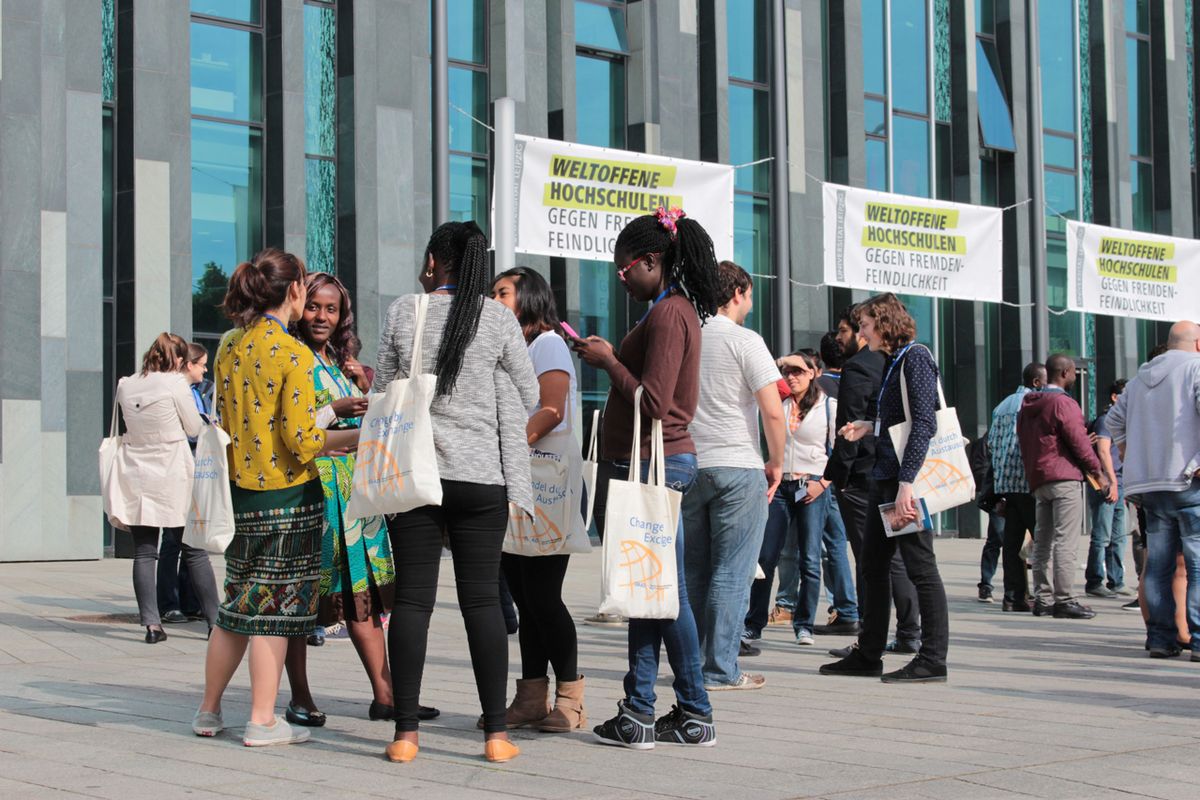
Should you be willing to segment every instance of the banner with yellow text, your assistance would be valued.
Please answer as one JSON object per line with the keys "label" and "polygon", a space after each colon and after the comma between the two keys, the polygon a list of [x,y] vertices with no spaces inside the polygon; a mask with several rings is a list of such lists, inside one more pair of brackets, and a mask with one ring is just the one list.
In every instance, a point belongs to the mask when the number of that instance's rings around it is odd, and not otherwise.
{"label": "banner with yellow text", "polygon": [[515,156],[516,190],[515,252],[592,260],[611,261],[616,238],[624,226],[635,217],[653,212],[659,207],[680,207],[710,234],[718,260],[733,258],[733,213],[734,167],[517,135]]}
{"label": "banner with yellow text", "polygon": [[1175,322],[1182,319],[1194,319],[1200,306],[1200,241],[1149,234],[1069,221],[1067,225],[1067,247],[1068,309],[1098,314]]}
{"label": "banner with yellow text", "polygon": [[991,302],[1002,301],[1002,210],[827,184],[823,186],[824,276],[825,284],[874,291]]}

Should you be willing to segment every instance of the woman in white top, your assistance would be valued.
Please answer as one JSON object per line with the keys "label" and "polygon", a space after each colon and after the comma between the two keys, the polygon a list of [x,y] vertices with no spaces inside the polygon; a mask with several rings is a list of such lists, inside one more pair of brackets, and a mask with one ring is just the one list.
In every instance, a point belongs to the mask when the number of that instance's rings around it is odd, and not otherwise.
{"label": "woman in white top", "polygon": [[746,638],[757,639],[767,622],[772,581],[790,526],[795,526],[801,582],[798,605],[794,612],[793,623],[797,644],[812,646],[814,621],[820,597],[822,534],[827,515],[831,512],[830,483],[822,477],[836,433],[837,400],[823,393],[816,379],[820,373],[819,361],[810,351],[801,351],[778,360],[790,393],[783,406],[788,426],[782,481],[771,503],[759,563],[767,578],[753,583],[749,610],[745,622]]}
{"label": "woman in white top", "polygon": [[[583,706],[584,680],[577,667],[577,639],[573,619],[562,598],[562,586],[570,555],[559,551],[546,555],[532,556],[503,553],[501,562],[503,574],[520,614],[519,640],[523,675],[516,683],[516,696],[506,713],[506,724],[511,728],[535,726],[544,732],[569,732],[587,724]],[[553,292],[543,276],[528,267],[519,267],[500,274],[493,282],[491,296],[512,310],[521,324],[539,386],[539,403],[530,414],[526,429],[529,446],[564,456],[568,462],[567,481],[577,489],[569,492],[563,502],[578,498],[582,476],[578,461],[579,450],[572,434],[573,410],[576,403],[576,378],[571,354],[562,335]],[[586,535],[577,503],[567,511],[574,535]],[[553,711],[549,703],[549,670],[552,666],[557,681]],[[572,531],[562,530],[558,538],[563,541]]]}
{"label": "woman in white top", "polygon": [[[145,641],[152,644],[165,640],[157,603],[156,582],[159,530],[178,540],[191,508],[194,462],[188,439],[200,434],[203,424],[188,382],[180,368],[188,354],[187,342],[172,334],[162,332],[144,355],[141,373],[121,379],[115,394],[127,427],[114,466],[121,485],[136,488],[136,492],[125,492],[123,497],[111,499],[114,517],[129,526],[134,543],[133,579],[141,623],[147,630]],[[210,630],[217,615],[217,587],[207,552],[182,544],[183,555]]]}

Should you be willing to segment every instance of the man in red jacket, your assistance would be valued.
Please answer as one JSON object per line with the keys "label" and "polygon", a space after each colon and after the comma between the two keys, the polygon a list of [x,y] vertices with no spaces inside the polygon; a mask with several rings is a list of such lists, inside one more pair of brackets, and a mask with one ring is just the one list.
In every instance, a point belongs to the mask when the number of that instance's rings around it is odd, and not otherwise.
{"label": "man in red jacket", "polygon": [[1076,369],[1073,359],[1057,353],[1046,360],[1047,383],[1042,391],[1025,395],[1017,421],[1017,434],[1027,479],[1036,501],[1036,533],[1034,537],[1034,615],[1073,619],[1091,619],[1096,613],[1075,599],[1073,589],[1077,549],[1084,530],[1085,514],[1084,478],[1086,473],[1106,493],[1107,487],[1100,463],[1090,443],[1080,406],[1068,393],[1076,380]]}

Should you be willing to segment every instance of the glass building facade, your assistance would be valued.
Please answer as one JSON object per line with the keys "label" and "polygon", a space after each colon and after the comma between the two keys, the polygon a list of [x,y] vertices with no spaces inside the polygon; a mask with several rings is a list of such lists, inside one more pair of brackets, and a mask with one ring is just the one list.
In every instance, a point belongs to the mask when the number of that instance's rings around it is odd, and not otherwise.
{"label": "glass building facade", "polygon": [[[1078,396],[1090,418],[1112,379],[1129,376],[1166,331],[1166,323],[1066,312],[1065,223],[1069,219],[1188,238],[1200,233],[1196,159],[1195,0],[1040,0],[1033,20],[1025,0],[833,0],[777,5],[766,0],[707,0],[682,4],[611,0],[529,0],[521,5],[448,0],[449,116],[445,130],[433,129],[429,6],[326,0],[194,0],[166,3],[82,0],[63,6],[67,21],[86,17],[98,51],[90,89],[75,79],[68,97],[42,99],[37,141],[57,143],[82,117],[51,117],[94,94],[94,171],[57,163],[66,146],[5,155],[16,173],[31,165],[22,185],[0,185],[2,196],[24,198],[33,175],[95,182],[64,205],[71,237],[71,304],[89,280],[87,313],[72,311],[67,335],[44,342],[40,370],[65,372],[71,398],[95,395],[97,416],[106,418],[116,380],[135,370],[152,333],[168,328],[212,347],[228,326],[217,308],[232,270],[267,244],[302,253],[312,269],[338,273],[351,288],[365,359],[372,359],[383,313],[394,298],[415,289],[417,266],[434,220],[433,144],[448,144],[449,216],[489,227],[494,164],[492,100],[515,98],[518,133],[735,165],[733,258],[754,275],[756,308],[747,323],[779,350],[815,346],[840,308],[870,292],[822,287],[821,181],[1004,208],[1003,305],[906,297],[924,341],[936,349],[948,393],[969,437],[985,431],[994,405],[1017,385],[1023,364],[1048,354],[1034,351],[1033,269],[1043,264],[1048,284],[1049,342],[1037,349],[1070,353],[1083,369]],[[618,341],[645,310],[628,299],[609,262],[519,256],[551,278],[564,317],[583,332]],[[74,413],[64,423],[71,448],[92,447],[100,425]],[[580,388],[587,412],[604,403],[606,375],[581,367]],[[71,473],[69,498],[96,498],[95,476]],[[27,335],[11,318],[0,319],[0,345]],[[37,381],[9,379],[3,386],[21,386],[12,399],[38,398]],[[776,331],[779,303],[789,303],[792,330]],[[786,199],[789,246],[781,253],[780,204]],[[78,359],[95,346],[95,383]],[[961,514],[946,524],[968,532],[978,525]],[[5,63],[6,83],[29,65]],[[776,114],[783,114],[784,141],[774,141]],[[1040,89],[1041,108],[1030,107],[1029,87]],[[784,18],[781,38],[773,34],[777,7]],[[1044,192],[1044,206],[1030,204],[1036,186]],[[28,424],[58,425],[51,413]],[[4,25],[1,46],[18,33]],[[1032,249],[1044,229],[1044,253]],[[81,247],[90,229],[99,241]],[[23,368],[6,357],[2,370]]]}

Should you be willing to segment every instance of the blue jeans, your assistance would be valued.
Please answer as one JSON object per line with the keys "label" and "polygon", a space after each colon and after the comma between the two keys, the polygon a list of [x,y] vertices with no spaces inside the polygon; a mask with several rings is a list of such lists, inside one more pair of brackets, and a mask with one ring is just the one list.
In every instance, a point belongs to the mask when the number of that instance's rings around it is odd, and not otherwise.
{"label": "blue jeans", "polygon": [[1141,495],[1141,502],[1147,518],[1146,544],[1147,556],[1143,574],[1144,595],[1148,611],[1148,640],[1151,647],[1173,647],[1177,637],[1175,621],[1176,606],[1172,590],[1178,552],[1183,551],[1187,575],[1186,609],[1193,654],[1200,653],[1200,479],[1193,479],[1189,488],[1181,492],[1152,492]]}
{"label": "blue jeans", "polygon": [[712,467],[700,469],[682,504],[684,526],[687,533],[686,562],[687,592],[696,621],[703,660],[702,672],[705,684],[729,684],[741,676],[737,660],[744,619],[768,513],[766,476],[762,469]]}
{"label": "blue jeans", "polygon": [[1005,519],[1003,515],[992,513],[988,513],[988,522],[987,537],[982,551],[980,564],[981,572],[981,578],[978,588],[992,590],[992,583],[1000,558],[1003,546],[1005,526]]}
{"label": "blue jeans", "polygon": [[1123,487],[1118,481],[1118,497],[1116,503],[1107,503],[1101,494],[1089,488],[1087,494],[1087,500],[1092,522],[1091,536],[1085,576],[1086,590],[1095,590],[1105,585],[1107,578],[1107,587],[1114,590],[1124,587],[1124,572],[1122,558],[1127,538],[1126,509]]}
{"label": "blue jeans", "polygon": [[745,621],[745,629],[759,634],[766,625],[773,577],[790,528],[795,527],[800,578],[800,587],[797,606],[793,616],[793,628],[798,633],[802,630],[811,633],[820,599],[821,559],[821,544],[826,515],[829,509],[830,493],[824,492],[812,502],[806,504],[794,499],[797,493],[802,498],[803,492],[798,481],[783,481],[771,503],[759,563],[766,577],[755,582],[751,590],[750,605]]}
{"label": "blue jeans", "polygon": [[[628,649],[629,669],[624,679],[626,702],[631,709],[642,714],[653,714],[656,698],[654,686],[658,675],[661,650],[665,644],[668,660],[674,674],[673,686],[679,705],[687,711],[704,716],[711,714],[712,708],[703,682],[698,632],[687,592],[683,518],[681,513],[675,540],[678,575],[679,615],[675,620],[630,619],[628,629]],[[667,485],[685,494],[694,482],[697,470],[696,458],[692,453],[667,456],[665,460]],[[603,532],[609,480],[626,480],[630,463],[626,462],[600,462],[595,512],[597,528]],[[642,481],[646,480],[649,470],[649,462],[642,462]]]}

